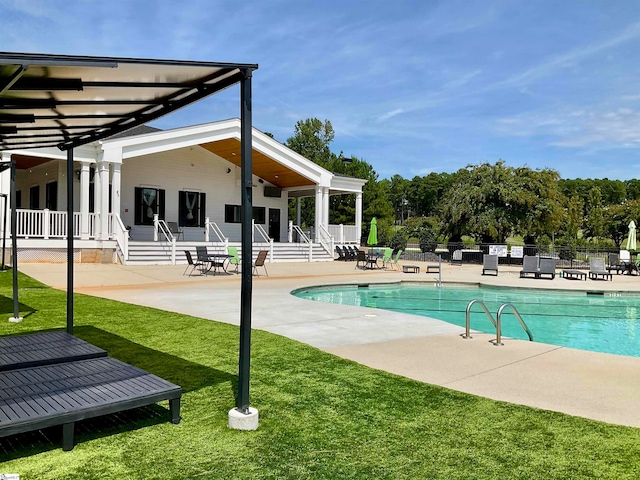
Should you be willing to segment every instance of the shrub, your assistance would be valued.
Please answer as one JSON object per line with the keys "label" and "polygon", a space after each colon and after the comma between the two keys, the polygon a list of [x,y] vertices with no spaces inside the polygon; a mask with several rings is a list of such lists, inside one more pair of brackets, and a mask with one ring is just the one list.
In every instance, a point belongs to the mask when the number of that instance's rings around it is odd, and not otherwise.
{"label": "shrub", "polygon": [[392,236],[389,242],[389,245],[393,250],[395,254],[399,250],[406,250],[407,242],[408,241],[405,234],[403,230],[397,230]]}

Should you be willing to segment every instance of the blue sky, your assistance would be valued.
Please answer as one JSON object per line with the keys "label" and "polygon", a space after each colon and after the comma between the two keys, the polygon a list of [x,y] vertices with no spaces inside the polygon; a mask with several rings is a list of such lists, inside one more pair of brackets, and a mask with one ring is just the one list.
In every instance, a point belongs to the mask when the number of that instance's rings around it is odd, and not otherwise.
{"label": "blue sky", "polygon": [[[621,179],[640,178],[640,3],[636,0],[416,1],[195,0],[169,1],[133,0],[0,0],[1,51],[162,58],[260,64],[253,78],[254,127],[273,133],[282,143],[293,134],[296,121],[311,117],[331,120],[336,134],[331,149],[369,161],[382,179],[397,173],[408,179],[433,172],[452,172],[466,165],[503,159],[510,165],[557,169],[564,178],[604,177]],[[156,122],[159,128],[183,126],[239,116],[239,99],[236,88]]]}

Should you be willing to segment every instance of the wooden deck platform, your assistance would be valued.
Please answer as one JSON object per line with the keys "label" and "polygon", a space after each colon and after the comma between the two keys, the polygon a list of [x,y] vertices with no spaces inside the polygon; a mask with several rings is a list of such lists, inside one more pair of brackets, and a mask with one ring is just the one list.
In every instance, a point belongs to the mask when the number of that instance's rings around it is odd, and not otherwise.
{"label": "wooden deck platform", "polygon": [[80,360],[108,356],[106,351],[65,332],[46,332],[12,336],[0,337],[0,372],[14,369]]}
{"label": "wooden deck platform", "polygon": [[74,422],[84,419],[139,407],[165,400],[169,401],[172,424],[180,422],[180,409],[181,387],[135,367],[109,357],[104,357],[0,372],[0,437],[57,425],[63,425],[63,450],[72,450],[74,443]]}

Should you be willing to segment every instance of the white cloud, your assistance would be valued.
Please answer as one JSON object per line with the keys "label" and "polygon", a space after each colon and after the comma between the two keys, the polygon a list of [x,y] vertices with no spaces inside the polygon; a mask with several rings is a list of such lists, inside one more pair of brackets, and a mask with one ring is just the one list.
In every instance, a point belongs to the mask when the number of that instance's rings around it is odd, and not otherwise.
{"label": "white cloud", "polygon": [[402,113],[404,113],[405,109],[399,108],[385,113],[377,118],[377,121],[380,122],[387,120]]}

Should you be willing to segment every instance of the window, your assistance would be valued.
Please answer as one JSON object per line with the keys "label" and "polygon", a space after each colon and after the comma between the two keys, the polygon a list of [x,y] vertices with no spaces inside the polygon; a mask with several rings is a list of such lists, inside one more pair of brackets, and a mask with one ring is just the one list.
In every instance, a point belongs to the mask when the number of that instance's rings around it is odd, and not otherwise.
{"label": "window", "polygon": [[165,219],[165,190],[161,189],[145,187],[135,187],[135,225],[153,225],[153,220],[154,214],[158,213],[160,221]]}
{"label": "window", "polygon": [[225,205],[225,223],[241,223],[241,207],[238,205]]}
{"label": "window", "polygon": [[40,189],[39,184],[35,186],[31,187],[29,193],[29,208],[32,210],[36,210],[40,208],[39,202],[40,196]]}
{"label": "window", "polygon": [[206,194],[201,192],[179,191],[179,215],[178,222],[180,226],[195,227],[204,227],[206,211]]}
{"label": "window", "polygon": [[266,218],[265,207],[253,207],[253,218],[256,224],[265,224],[266,222]]}
{"label": "window", "polygon": [[[241,206],[235,205],[225,205],[225,223],[241,223]],[[265,207],[253,207],[253,218],[256,224],[266,224],[266,211]]]}

